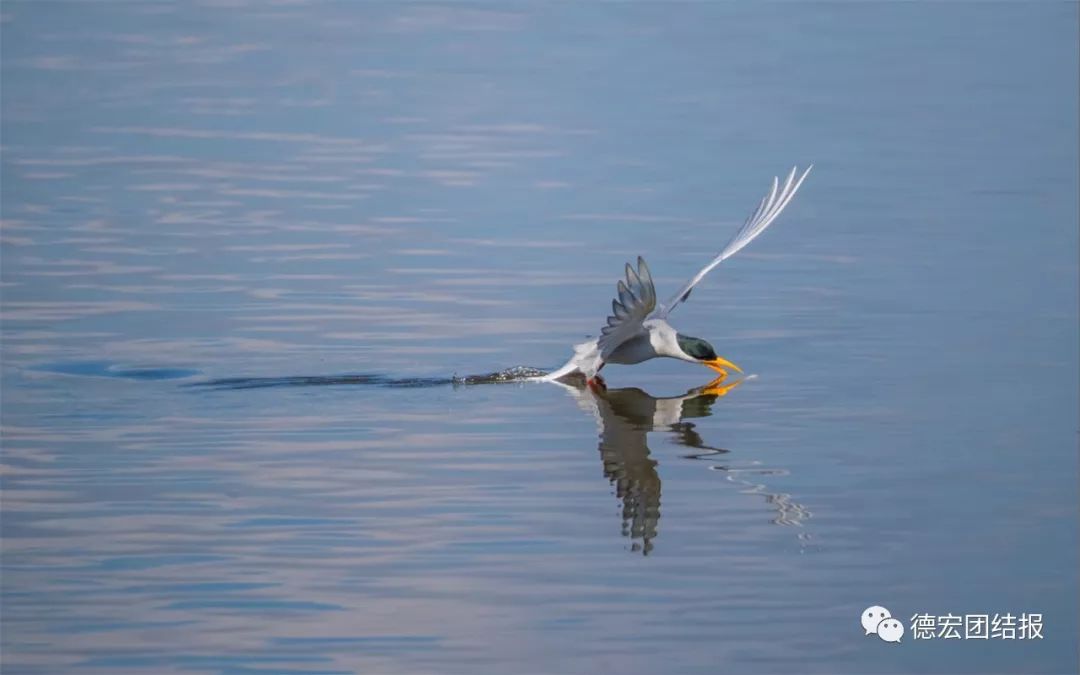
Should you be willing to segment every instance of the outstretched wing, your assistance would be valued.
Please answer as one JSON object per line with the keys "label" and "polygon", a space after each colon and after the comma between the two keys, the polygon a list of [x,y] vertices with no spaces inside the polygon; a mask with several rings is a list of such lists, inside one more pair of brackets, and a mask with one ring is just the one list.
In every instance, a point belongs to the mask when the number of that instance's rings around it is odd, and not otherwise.
{"label": "outstretched wing", "polygon": [[748,244],[759,235],[776,219],[791,200],[813,167],[811,165],[795,180],[797,168],[793,167],[781,189],[779,179],[774,177],[771,190],[763,199],[756,210],[717,256],[680,289],[659,311],[658,318],[664,318],[680,303],[685,301],[696,284],[700,282],[708,273],[726,259],[732,256]]}
{"label": "outstretched wing", "polygon": [[618,284],[618,297],[612,301],[612,315],[607,318],[607,324],[602,328],[598,343],[602,359],[606,359],[622,344],[643,330],[642,324],[656,307],[656,294],[650,271],[643,258],[638,256],[636,272],[628,262],[625,268],[625,281],[620,280]]}

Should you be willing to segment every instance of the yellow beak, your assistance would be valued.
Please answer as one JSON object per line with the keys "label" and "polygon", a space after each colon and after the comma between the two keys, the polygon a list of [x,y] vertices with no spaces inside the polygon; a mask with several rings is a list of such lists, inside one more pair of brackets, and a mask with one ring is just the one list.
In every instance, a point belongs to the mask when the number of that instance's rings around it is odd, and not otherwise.
{"label": "yellow beak", "polygon": [[702,361],[702,363],[715,371],[727,375],[727,368],[732,369],[742,374],[742,369],[735,364],[727,360],[720,357],[714,359],[709,361]]}

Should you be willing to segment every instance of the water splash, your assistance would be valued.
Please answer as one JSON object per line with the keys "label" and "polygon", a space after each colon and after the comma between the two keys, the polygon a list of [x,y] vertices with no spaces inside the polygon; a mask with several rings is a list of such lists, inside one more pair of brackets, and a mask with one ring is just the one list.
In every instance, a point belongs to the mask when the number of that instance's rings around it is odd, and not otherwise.
{"label": "water splash", "polygon": [[489,384],[522,381],[546,375],[550,371],[524,366],[516,366],[504,370],[485,374],[462,376],[456,376],[452,379],[455,384]]}

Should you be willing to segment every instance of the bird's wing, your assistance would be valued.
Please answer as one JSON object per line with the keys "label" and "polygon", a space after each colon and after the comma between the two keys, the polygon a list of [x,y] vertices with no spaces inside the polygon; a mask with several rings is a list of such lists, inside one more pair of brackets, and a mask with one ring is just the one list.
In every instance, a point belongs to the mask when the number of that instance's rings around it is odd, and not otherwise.
{"label": "bird's wing", "polygon": [[620,280],[617,287],[619,296],[612,301],[612,314],[607,319],[607,324],[602,329],[598,341],[601,357],[606,360],[620,345],[643,330],[642,324],[656,307],[656,294],[650,271],[643,258],[638,256],[636,272],[628,262],[625,268],[625,281]]}
{"label": "bird's wing", "polygon": [[793,167],[781,189],[778,177],[774,177],[771,190],[762,200],[756,210],[716,257],[683,286],[658,312],[658,318],[665,318],[680,303],[685,301],[694,287],[713,269],[726,259],[732,256],[748,244],[759,235],[776,219],[791,200],[811,170],[812,164],[795,180],[797,168]]}

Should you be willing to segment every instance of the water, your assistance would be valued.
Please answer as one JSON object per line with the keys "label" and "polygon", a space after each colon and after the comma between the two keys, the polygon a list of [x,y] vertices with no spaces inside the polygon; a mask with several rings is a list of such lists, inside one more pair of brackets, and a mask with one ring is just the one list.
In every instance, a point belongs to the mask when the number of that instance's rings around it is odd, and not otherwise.
{"label": "water", "polygon": [[[944,672],[1077,672],[1077,4],[931,3],[566,5],[3,3],[3,150],[3,669],[5,673]],[[463,384],[459,378],[519,366],[558,367],[584,335],[599,329],[624,262],[645,254],[664,297],[704,263],[756,204],[772,175],[813,160],[817,167],[778,224],[703,283],[672,321],[757,377],[705,386],[710,370],[672,361],[605,370],[608,392],[536,383]],[[911,640],[893,646],[861,634],[859,612],[877,603],[896,614],[1042,613],[1044,640]]]}

